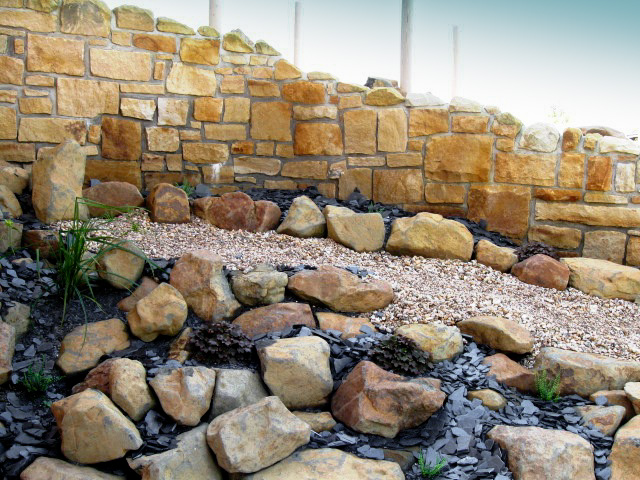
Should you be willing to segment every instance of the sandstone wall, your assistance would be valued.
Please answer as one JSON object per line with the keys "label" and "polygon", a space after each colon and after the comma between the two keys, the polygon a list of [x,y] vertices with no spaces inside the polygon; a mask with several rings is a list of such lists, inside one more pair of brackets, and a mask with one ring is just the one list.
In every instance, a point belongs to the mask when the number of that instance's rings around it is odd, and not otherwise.
{"label": "sandstone wall", "polygon": [[401,95],[393,88],[368,88],[339,82],[324,72],[302,73],[265,42],[253,43],[239,32],[220,36],[206,26],[195,32],[190,28],[136,7],[120,7],[111,12],[100,0],[64,0],[58,8],[59,0],[0,0],[0,160],[28,168],[40,152],[70,137],[85,145],[87,160],[86,178],[126,181],[145,189],[159,182],[207,183],[217,193],[252,187],[297,189],[315,184],[325,195],[345,198],[355,187],[375,201],[401,205],[408,210],[454,214],[488,222],[488,227],[517,239],[541,240],[564,249],[631,264],[640,265],[640,176],[638,143],[569,130],[562,135],[550,127],[538,124],[524,129],[514,116],[456,97],[447,105],[430,95]]}

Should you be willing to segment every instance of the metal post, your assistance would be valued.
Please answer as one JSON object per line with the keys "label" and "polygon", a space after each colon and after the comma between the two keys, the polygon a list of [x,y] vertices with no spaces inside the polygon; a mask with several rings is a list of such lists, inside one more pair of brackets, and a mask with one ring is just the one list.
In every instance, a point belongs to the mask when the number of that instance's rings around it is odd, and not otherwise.
{"label": "metal post", "polygon": [[301,51],[300,46],[300,42],[301,10],[301,2],[297,0],[295,2],[294,25],[294,65],[299,66],[300,62],[300,55]]}
{"label": "metal post", "polygon": [[220,4],[221,0],[209,0],[209,26],[215,28],[218,32],[222,34],[221,29],[221,21],[220,23],[221,15],[221,11]]}
{"label": "metal post", "polygon": [[458,26],[454,24],[453,29],[453,61],[452,84],[452,97],[458,96],[458,65],[459,43],[459,36],[458,38],[459,31]]}
{"label": "metal post", "polygon": [[412,28],[413,0],[402,0],[401,27],[401,62],[400,83],[400,87],[404,92],[409,93],[411,90],[411,69]]}

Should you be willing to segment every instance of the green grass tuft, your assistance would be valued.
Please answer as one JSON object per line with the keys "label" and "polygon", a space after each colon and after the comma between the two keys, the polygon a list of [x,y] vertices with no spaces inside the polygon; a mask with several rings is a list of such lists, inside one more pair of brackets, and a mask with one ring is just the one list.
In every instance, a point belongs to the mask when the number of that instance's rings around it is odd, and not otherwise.
{"label": "green grass tuft", "polygon": [[546,401],[556,402],[560,397],[559,393],[560,381],[560,376],[559,374],[553,379],[548,378],[546,370],[540,370],[536,372],[535,379],[535,384],[537,391],[539,397]]}
{"label": "green grass tuft", "polygon": [[183,183],[176,183],[175,186],[183,190],[187,195],[189,198],[195,191],[195,187],[191,185],[186,179]]}
{"label": "green grass tuft", "polygon": [[27,371],[20,380],[20,382],[27,392],[31,394],[43,394],[49,387],[60,379],[59,377],[53,376],[46,374],[44,369],[45,365],[45,359],[43,355],[41,362],[37,368],[35,362],[30,365]]}
{"label": "green grass tuft", "polygon": [[418,463],[420,470],[421,476],[424,478],[433,479],[437,477],[441,474],[443,470],[446,466],[448,462],[446,458],[439,456],[435,464],[427,464],[425,458],[424,453],[420,451],[418,458]]}

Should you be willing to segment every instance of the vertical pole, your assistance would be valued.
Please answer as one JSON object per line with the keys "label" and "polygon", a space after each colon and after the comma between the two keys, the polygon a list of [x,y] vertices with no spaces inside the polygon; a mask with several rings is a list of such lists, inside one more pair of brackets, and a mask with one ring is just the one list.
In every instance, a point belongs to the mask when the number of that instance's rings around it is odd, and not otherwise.
{"label": "vertical pole", "polygon": [[458,65],[459,43],[459,36],[458,38],[459,31],[458,26],[454,24],[453,29],[453,61],[452,84],[452,97],[458,96]]}
{"label": "vertical pole", "polygon": [[402,0],[401,27],[401,60],[400,83],[400,87],[405,93],[409,93],[411,89],[411,69],[412,28],[413,0]]}
{"label": "vertical pole", "polygon": [[215,28],[218,32],[222,34],[221,29],[221,11],[220,4],[221,0],[209,0],[209,26]]}
{"label": "vertical pole", "polygon": [[294,65],[299,66],[300,62],[300,52],[301,54],[300,42],[301,10],[301,2],[298,0],[295,1],[294,26]]}

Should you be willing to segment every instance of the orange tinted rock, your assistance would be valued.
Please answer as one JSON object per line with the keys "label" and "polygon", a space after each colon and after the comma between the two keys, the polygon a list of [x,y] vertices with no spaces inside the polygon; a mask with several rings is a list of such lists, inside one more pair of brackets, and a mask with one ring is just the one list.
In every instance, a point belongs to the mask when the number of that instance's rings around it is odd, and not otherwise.
{"label": "orange tinted rock", "polygon": [[23,232],[22,239],[22,245],[27,248],[33,251],[39,250],[39,255],[41,259],[50,259],[54,256],[59,244],[58,236],[54,231],[48,230],[27,230]]}
{"label": "orange tinted rock", "polygon": [[575,151],[579,145],[582,135],[581,129],[577,128],[568,128],[563,132],[562,143],[562,151]]}
{"label": "orange tinted rock", "polygon": [[555,182],[556,155],[534,154],[527,154],[505,153],[500,152],[496,154],[494,178],[496,182],[515,183],[530,185],[552,186]]}
{"label": "orange tinted rock", "polygon": [[282,88],[282,95],[285,100],[296,103],[315,104],[323,104],[326,100],[324,84],[305,81],[296,82],[285,84]]}
{"label": "orange tinted rock", "polygon": [[489,174],[491,163],[492,136],[464,134],[460,135],[430,138],[427,144],[427,151],[425,159],[425,173],[427,177],[433,180],[448,182],[485,182],[489,180]]}
{"label": "orange tinted rock", "polygon": [[578,188],[582,188],[583,182],[586,155],[578,153],[563,153],[561,157],[560,167],[558,171],[558,185],[562,187]]}
{"label": "orange tinted rock", "polygon": [[371,154],[376,152],[376,126],[377,116],[375,110],[352,110],[354,111],[345,112],[344,117],[345,143],[345,153],[360,153]]}
{"label": "orange tinted rock", "polygon": [[205,214],[205,218],[211,223],[219,228],[230,230],[245,230],[255,232],[262,232],[274,229],[279,221],[281,214],[279,207],[272,202],[266,201],[261,201],[255,202],[247,195],[241,192],[231,192],[218,197],[212,198],[207,207]]}
{"label": "orange tinted rock", "polygon": [[546,255],[537,254],[513,266],[510,272],[520,280],[526,283],[547,288],[553,288],[559,290],[565,290],[568,284],[570,272],[568,267],[562,263]]}
{"label": "orange tinted rock", "polygon": [[102,120],[102,156],[109,159],[118,160],[138,160],[141,155],[141,124],[136,121],[129,120],[113,117],[104,117]]}
{"label": "orange tinted rock", "polygon": [[335,124],[321,123],[298,123],[295,129],[295,137],[294,150],[296,155],[341,155],[343,151],[342,133],[339,125]]}
{"label": "orange tinted rock", "polygon": [[311,309],[308,304],[298,303],[278,303],[254,309],[241,315],[234,320],[232,324],[240,326],[244,333],[250,338],[263,334],[281,331],[286,329],[295,325],[305,325],[315,329],[315,321]]}
{"label": "orange tinted rock", "polygon": [[606,191],[611,190],[611,185],[613,173],[613,161],[611,157],[599,156],[594,156],[589,158],[588,162],[587,181],[587,190]]}
{"label": "orange tinted rock", "polygon": [[358,432],[380,435],[389,438],[394,438],[401,430],[417,426],[424,422],[443,405],[446,395],[440,390],[425,382],[412,382],[401,376],[386,371],[368,361],[361,361],[352,371],[333,396],[332,410],[333,416]]}
{"label": "orange tinted rock", "polygon": [[140,281],[139,286],[134,290],[132,294],[118,302],[117,307],[120,311],[129,312],[134,308],[136,303],[154,290],[159,284],[149,277],[143,277]]}
{"label": "orange tinted rock", "polygon": [[486,376],[495,376],[497,381],[501,382],[510,387],[513,387],[522,392],[527,393],[531,393],[535,392],[535,376],[533,372],[510,359],[504,354],[499,353],[494,355],[486,357],[483,361],[483,365],[489,365],[490,369]]}
{"label": "orange tinted rock", "polygon": [[343,339],[352,338],[364,333],[362,330],[363,327],[367,328],[375,332],[377,327],[367,318],[361,317],[350,317],[338,314],[326,312],[319,312],[315,315],[317,316],[319,328],[323,330],[337,330],[342,332],[341,338]]}
{"label": "orange tinted rock", "polygon": [[468,200],[469,208],[468,217],[476,222],[487,220],[487,228],[515,238],[524,238],[527,232],[529,215],[529,206],[531,198],[530,187],[514,186],[492,185],[494,186],[472,186],[469,191]]}
{"label": "orange tinted rock", "polygon": [[254,139],[261,140],[292,141],[291,128],[291,123],[292,111],[291,104],[283,102],[257,102],[252,104],[251,109],[251,129],[250,136]]}
{"label": "orange tinted rock", "polygon": [[373,178],[373,198],[375,202],[390,204],[415,203],[420,202],[423,197],[423,181],[422,174],[419,170],[411,169],[398,169],[396,170],[375,170]]}
{"label": "orange tinted rock", "polygon": [[411,137],[429,135],[436,133],[444,133],[449,131],[449,114],[448,109],[411,109],[409,117],[409,136]]}
{"label": "orange tinted rock", "polygon": [[149,208],[152,221],[160,223],[186,223],[190,221],[190,208],[187,195],[182,189],[166,183],[159,183],[152,188],[147,201],[147,207]]}
{"label": "orange tinted rock", "polygon": [[572,202],[576,202],[580,200],[582,196],[582,192],[579,190],[574,190],[551,188],[536,188],[534,194],[535,198],[550,201]]}
{"label": "orange tinted rock", "polygon": [[483,116],[453,116],[452,131],[459,133],[486,133],[488,128],[489,117]]}
{"label": "orange tinted rock", "polygon": [[108,213],[112,215],[118,215],[128,209],[125,207],[141,207],[144,203],[144,199],[138,190],[134,185],[124,182],[104,182],[90,188],[83,190],[83,196],[88,199],[115,208],[109,209],[96,206],[89,206],[89,213],[95,217],[100,217]]}
{"label": "orange tinted rock", "polygon": [[176,41],[175,37],[163,35],[147,34],[135,34],[133,37],[133,46],[150,51],[158,52],[177,53]]}

